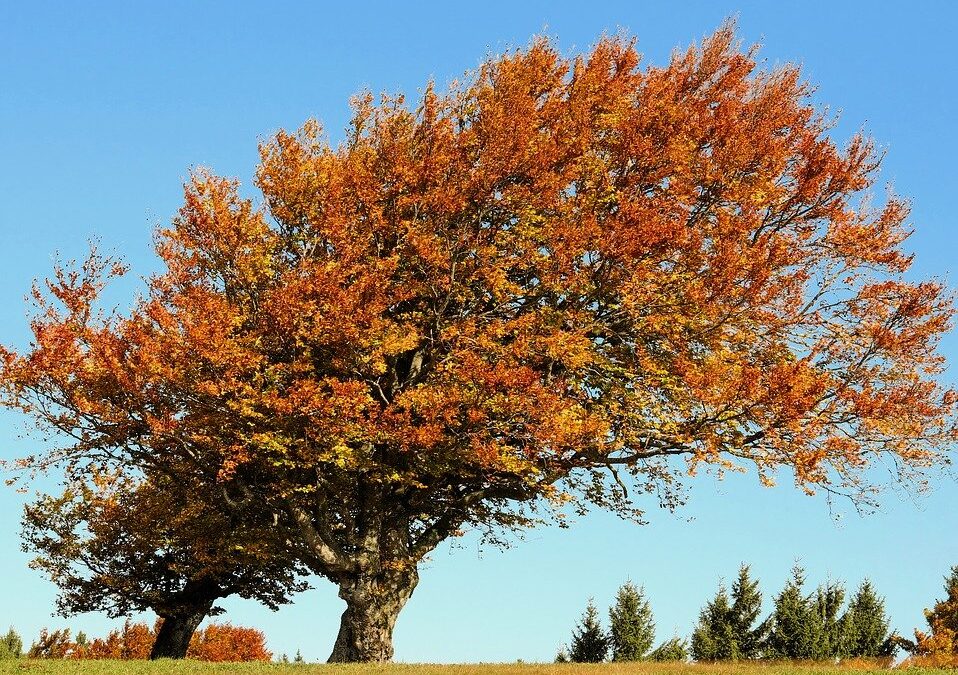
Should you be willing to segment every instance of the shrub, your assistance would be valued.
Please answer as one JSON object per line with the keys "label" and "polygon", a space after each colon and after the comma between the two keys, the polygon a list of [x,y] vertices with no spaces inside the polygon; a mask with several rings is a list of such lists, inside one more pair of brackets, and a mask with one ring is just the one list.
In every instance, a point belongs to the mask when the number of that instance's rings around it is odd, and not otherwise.
{"label": "shrub", "polygon": [[32,644],[27,656],[31,658],[60,659],[65,658],[72,653],[74,645],[70,638],[70,630],[66,629],[56,630],[51,633],[45,627],[41,632],[37,640]]}
{"label": "shrub", "polygon": [[[236,627],[228,624],[213,624],[196,632],[191,641],[187,656],[198,660],[215,662],[232,661],[270,661],[273,655],[265,648],[265,635],[260,631],[252,628]],[[297,656],[301,662],[302,658],[297,651]]]}

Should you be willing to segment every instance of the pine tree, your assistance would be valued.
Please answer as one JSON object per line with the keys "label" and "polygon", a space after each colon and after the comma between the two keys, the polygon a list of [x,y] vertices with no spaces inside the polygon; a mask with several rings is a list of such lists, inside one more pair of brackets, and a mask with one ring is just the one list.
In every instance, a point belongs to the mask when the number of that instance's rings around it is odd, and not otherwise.
{"label": "pine tree", "polygon": [[896,648],[894,641],[889,633],[890,620],[885,613],[884,601],[875,591],[869,580],[865,579],[851,600],[847,609],[841,620],[842,628],[842,655],[846,657],[873,657],[892,656]]}
{"label": "pine tree", "polygon": [[735,643],[733,626],[731,622],[732,612],[732,605],[724,584],[721,584],[714,599],[708,602],[701,611],[698,624],[693,632],[691,643],[692,656],[697,661],[708,661],[731,660],[738,658],[737,648]]}
{"label": "pine tree", "polygon": [[644,589],[635,587],[631,582],[625,582],[617,592],[615,605],[610,609],[610,643],[613,661],[640,661],[652,647],[655,634],[655,626],[651,609],[647,600],[644,596]]}
{"label": "pine tree", "polygon": [[563,643],[558,649],[554,661],[556,663],[566,663],[570,662],[570,658],[567,646]]}
{"label": "pine tree", "polygon": [[661,662],[674,661],[686,661],[688,658],[688,646],[685,640],[675,636],[661,644],[648,654],[647,659],[651,661]]}
{"label": "pine tree", "polygon": [[738,576],[732,587],[732,605],[730,618],[735,644],[734,651],[739,659],[754,659],[760,656],[764,635],[764,623],[753,628],[761,612],[762,600],[762,595],[759,589],[759,581],[751,578],[749,566],[743,563],[740,567]]}
{"label": "pine tree", "polygon": [[600,625],[598,612],[591,597],[585,611],[573,632],[570,656],[572,662],[591,662],[595,663],[604,661],[607,657],[609,646],[609,639]]}
{"label": "pine tree", "polygon": [[767,622],[768,634],[762,654],[768,658],[781,659],[814,660],[819,656],[822,627],[822,621],[811,599],[804,595],[803,590],[805,579],[803,568],[797,565],[792,569],[792,576],[776,599],[773,611]]}

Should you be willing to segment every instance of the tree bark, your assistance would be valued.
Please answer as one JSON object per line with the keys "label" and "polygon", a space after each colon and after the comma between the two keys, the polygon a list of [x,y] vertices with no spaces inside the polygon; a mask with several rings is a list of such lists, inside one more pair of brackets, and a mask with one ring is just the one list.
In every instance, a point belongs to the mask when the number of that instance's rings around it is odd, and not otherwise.
{"label": "tree bark", "polygon": [[339,595],[346,603],[346,608],[342,615],[340,629],[328,662],[389,662],[393,656],[393,632],[398,615],[411,596],[418,582],[418,572],[413,564],[408,569],[397,571],[383,571],[371,577],[362,575],[341,580]]}
{"label": "tree bark", "polygon": [[208,607],[206,610],[198,609],[180,614],[164,617],[150,655],[151,660],[163,658],[182,659],[186,657],[192,636],[209,611]]}

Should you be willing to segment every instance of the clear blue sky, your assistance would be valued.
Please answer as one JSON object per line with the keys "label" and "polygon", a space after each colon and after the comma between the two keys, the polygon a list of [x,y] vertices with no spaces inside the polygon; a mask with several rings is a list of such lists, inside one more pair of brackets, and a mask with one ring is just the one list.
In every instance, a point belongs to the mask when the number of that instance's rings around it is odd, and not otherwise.
{"label": "clear blue sky", "polygon": [[[315,116],[335,135],[345,125],[348,97],[362,88],[415,93],[431,76],[440,84],[475,66],[484,55],[527,43],[532,35],[547,31],[568,52],[587,49],[603,31],[626,30],[636,35],[648,61],[662,64],[674,46],[689,44],[735,15],[745,42],[761,41],[768,62],[799,62],[818,89],[817,100],[840,112],[839,139],[863,127],[888,150],[882,179],[913,200],[915,273],[949,278],[955,248],[956,106],[958,7],[950,2],[641,2],[325,3],[308,2],[18,3],[6,1],[0,19],[0,342],[23,344],[27,336],[24,297],[33,278],[47,274],[56,250],[66,257],[81,256],[91,235],[124,254],[138,273],[153,270],[151,228],[168,220],[178,206],[181,183],[191,165],[205,165],[248,182],[254,169],[257,139]],[[842,507],[836,520],[822,498],[806,498],[788,485],[762,490],[753,476],[699,477],[687,508],[674,515],[649,508],[650,525],[637,528],[600,513],[580,520],[571,530],[538,529],[510,551],[481,550],[474,538],[435,552],[396,630],[397,659],[408,661],[477,661],[550,660],[591,595],[604,609],[623,580],[645,584],[656,615],[660,639],[689,633],[702,603],[742,560],[751,562],[769,596],[781,587],[795,558],[803,560],[813,584],[831,577],[855,585],[867,574],[886,597],[894,626],[907,633],[922,623],[922,608],[941,595],[942,576],[958,559],[958,483],[944,476],[927,499],[888,492],[881,512],[864,518]],[[18,524],[23,496],[4,488],[0,495],[0,629],[12,622],[31,641],[42,626],[67,626],[99,634],[114,623],[98,615],[53,619],[54,589],[31,570],[19,549]],[[227,602],[230,620],[264,629],[272,649],[319,661],[329,654],[342,606],[331,584],[322,582],[276,614],[245,602]],[[0,457],[11,458],[33,449],[14,416],[0,416]],[[953,363],[958,359],[958,340],[949,336],[943,347]],[[129,303],[133,286],[116,290],[117,302]]]}

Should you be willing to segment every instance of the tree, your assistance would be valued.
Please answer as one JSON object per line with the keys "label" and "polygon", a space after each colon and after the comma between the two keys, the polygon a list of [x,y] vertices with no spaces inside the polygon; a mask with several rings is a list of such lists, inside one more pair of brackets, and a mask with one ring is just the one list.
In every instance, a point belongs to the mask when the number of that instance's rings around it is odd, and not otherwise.
{"label": "tree", "polygon": [[915,654],[921,656],[958,656],[958,564],[952,568],[949,576],[945,577],[946,598],[937,602],[931,610],[925,609],[925,615],[930,631],[926,633],[917,629],[915,631],[915,643],[906,645]]}
{"label": "tree", "polygon": [[812,600],[811,605],[814,612],[814,621],[812,625],[817,626],[818,632],[816,646],[814,652],[810,658],[817,660],[840,658],[844,655],[844,638],[845,626],[839,617],[844,601],[845,593],[843,585],[837,582],[832,582],[818,587]]}
{"label": "tree", "polygon": [[895,643],[889,632],[890,621],[885,612],[884,601],[876,592],[870,581],[866,579],[862,583],[850,601],[847,609],[841,621],[843,637],[842,656],[874,658],[894,655]]}
{"label": "tree", "polygon": [[610,610],[610,643],[613,661],[634,661],[641,660],[652,646],[655,634],[655,626],[651,609],[642,588],[636,588],[631,582],[627,582],[618,589],[614,606]]}
{"label": "tree", "polygon": [[648,660],[656,662],[662,662],[685,661],[688,659],[688,647],[685,640],[675,636],[665,641],[648,654]]}
{"label": "tree", "polygon": [[152,658],[185,658],[194,632],[205,617],[223,612],[214,603],[233,594],[255,599],[274,609],[288,601],[289,595],[306,587],[296,575],[304,570],[288,557],[271,553],[283,543],[275,541],[270,522],[258,525],[250,520],[235,522],[201,499],[202,489],[194,482],[174,482],[159,476],[135,482],[120,474],[98,471],[73,479],[61,497],[45,496],[24,508],[23,549],[36,555],[30,566],[43,571],[59,588],[58,611],[65,616],[91,611],[105,611],[113,618],[151,609],[162,619],[156,638],[149,641]]}
{"label": "tree", "polygon": [[773,611],[765,623],[768,632],[763,651],[765,657],[775,659],[815,660],[820,658],[823,629],[822,610],[817,603],[817,598],[806,597],[803,590],[805,581],[804,569],[796,564],[792,570],[792,576],[775,599]]}
{"label": "tree", "polygon": [[600,625],[598,612],[592,599],[590,599],[580,621],[573,631],[570,653],[568,658],[573,662],[597,663],[604,661],[608,655],[610,640]]}
{"label": "tree", "polygon": [[0,637],[0,660],[21,658],[23,647],[22,639],[18,633],[11,626],[6,635]]}
{"label": "tree", "polygon": [[732,602],[729,620],[735,645],[734,652],[739,659],[754,659],[760,657],[765,635],[765,625],[755,625],[761,612],[762,598],[758,580],[752,579],[749,566],[744,563],[740,566],[738,576],[732,586],[731,596]]}
{"label": "tree", "polygon": [[698,623],[692,634],[691,651],[693,659],[701,662],[739,659],[738,648],[735,638],[735,630],[731,620],[732,614],[732,606],[725,585],[720,583],[716,596],[701,610]]}
{"label": "tree", "polygon": [[944,363],[936,348],[953,312],[941,283],[906,279],[906,202],[892,196],[876,208],[864,200],[880,164],[872,142],[858,135],[839,149],[794,66],[758,72],[754,51],[740,52],[730,25],[660,67],[641,67],[632,41],[604,37],[586,56],[564,59],[546,39],[491,59],[445,94],[428,87],[412,111],[401,97],[358,97],[346,138],[333,147],[315,121],[263,143],[256,178],[263,207],[239,195],[238,183],[201,171],[190,180],[178,218],[156,236],[161,270],[146,279],[142,298],[126,311],[99,312],[101,290],[124,267],[95,254],[80,269],[61,268],[35,293],[34,342],[26,349],[5,348],[0,380],[7,404],[32,416],[57,448],[23,460],[25,469],[100,461],[130,472],[194,477],[210,492],[227,491],[237,520],[276,515],[277,526],[308,548],[302,561],[336,584],[346,606],[330,661],[388,661],[396,619],[418,583],[418,564],[442,541],[474,528],[490,538],[592,505],[638,519],[648,492],[670,508],[681,502],[683,477],[702,469],[752,466],[765,484],[784,466],[800,487],[869,499],[869,464],[886,457],[906,482],[944,461],[952,446],[956,397],[936,383]]}

